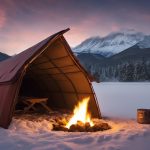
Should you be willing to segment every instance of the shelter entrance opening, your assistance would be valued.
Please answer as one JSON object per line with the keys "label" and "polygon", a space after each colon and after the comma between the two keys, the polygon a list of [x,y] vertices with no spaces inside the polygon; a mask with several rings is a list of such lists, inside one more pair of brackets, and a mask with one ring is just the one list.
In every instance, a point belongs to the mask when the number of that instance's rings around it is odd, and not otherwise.
{"label": "shelter entrance opening", "polygon": [[67,112],[72,112],[75,106],[84,98],[90,96],[89,104],[88,109],[91,113],[91,117],[101,118],[100,112],[96,97],[92,88],[91,82],[88,74],[80,64],[77,59],[74,55],[65,39],[62,35],[69,29],[66,29],[55,34],[49,37],[35,45],[22,52],[21,53],[10,58],[5,61],[1,62],[0,66],[1,70],[0,75],[0,95],[1,99],[0,112],[0,126],[6,128],[10,125],[13,116],[18,112],[23,114],[39,112],[49,113],[57,111],[61,114],[62,111]]}

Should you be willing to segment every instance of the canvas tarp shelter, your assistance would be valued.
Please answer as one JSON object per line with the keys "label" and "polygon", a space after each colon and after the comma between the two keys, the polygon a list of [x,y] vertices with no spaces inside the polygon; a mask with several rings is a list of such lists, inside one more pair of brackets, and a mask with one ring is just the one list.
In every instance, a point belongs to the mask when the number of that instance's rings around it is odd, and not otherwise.
{"label": "canvas tarp shelter", "polygon": [[0,63],[0,126],[4,128],[8,128],[12,118],[18,98],[20,90],[20,88],[25,89],[26,85],[22,87],[22,84],[25,84],[27,79],[29,83],[28,85],[31,90],[28,92],[34,93],[34,86],[33,88],[28,79],[33,79],[36,84],[35,89],[39,86],[39,91],[35,93],[40,93],[40,96],[45,96],[49,98],[48,102],[48,106],[53,107],[64,108],[69,109],[73,109],[75,104],[84,97],[90,96],[89,108],[93,117],[97,117],[100,118],[101,116],[97,100],[87,73],[79,63],[75,56],[73,54],[70,48],[63,35],[69,29],[66,29],[55,34],[51,36],[19,54],[12,57]]}

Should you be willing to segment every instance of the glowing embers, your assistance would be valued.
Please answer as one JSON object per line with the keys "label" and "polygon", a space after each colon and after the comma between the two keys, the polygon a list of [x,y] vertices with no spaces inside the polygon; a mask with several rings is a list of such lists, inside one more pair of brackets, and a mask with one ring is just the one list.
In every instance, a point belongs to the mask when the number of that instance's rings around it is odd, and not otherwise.
{"label": "glowing embers", "polygon": [[89,111],[88,113],[88,105],[90,98],[91,97],[86,97],[80,102],[79,102],[77,106],[76,105],[73,111],[73,116],[68,120],[64,118],[58,120],[57,124],[54,124],[53,126],[53,130],[55,130],[60,131],[60,130],[64,131],[75,132],[91,132],[107,130],[111,128],[107,123],[105,123],[98,119],[97,120],[96,122],[92,121],[92,119],[90,113]]}

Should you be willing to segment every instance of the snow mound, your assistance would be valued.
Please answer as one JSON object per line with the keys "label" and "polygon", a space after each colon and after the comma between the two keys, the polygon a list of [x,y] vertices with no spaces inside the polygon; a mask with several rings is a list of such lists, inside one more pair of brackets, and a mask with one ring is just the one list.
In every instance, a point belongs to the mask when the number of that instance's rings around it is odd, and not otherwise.
{"label": "snow mound", "polygon": [[7,130],[0,128],[0,149],[7,150],[15,150],[19,149],[26,150],[52,150],[56,149],[63,150],[85,150],[89,149],[98,150],[127,150],[125,149],[131,150],[135,149],[138,150],[142,150],[140,149],[146,150],[150,145],[149,141],[150,139],[150,125],[142,125],[138,124],[133,120],[128,120],[110,119],[106,120],[112,127],[112,129],[107,131],[91,133],[69,133],[61,131],[57,132],[51,131],[51,128],[46,120],[42,120],[41,123],[31,122],[21,120],[17,119],[13,119],[13,121],[10,128]]}

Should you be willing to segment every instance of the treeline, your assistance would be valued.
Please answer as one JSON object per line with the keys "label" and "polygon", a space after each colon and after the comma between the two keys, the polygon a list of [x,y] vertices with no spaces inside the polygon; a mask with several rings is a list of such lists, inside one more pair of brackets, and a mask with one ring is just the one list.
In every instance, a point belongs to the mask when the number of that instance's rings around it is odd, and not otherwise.
{"label": "treeline", "polygon": [[89,73],[93,75],[98,81],[117,81],[126,82],[143,81],[150,81],[150,61],[139,61],[137,62],[129,62],[113,65],[106,66],[102,66],[99,64],[83,64]]}

